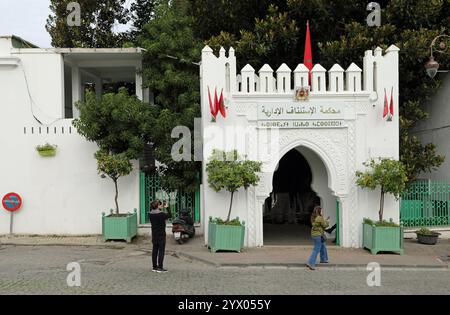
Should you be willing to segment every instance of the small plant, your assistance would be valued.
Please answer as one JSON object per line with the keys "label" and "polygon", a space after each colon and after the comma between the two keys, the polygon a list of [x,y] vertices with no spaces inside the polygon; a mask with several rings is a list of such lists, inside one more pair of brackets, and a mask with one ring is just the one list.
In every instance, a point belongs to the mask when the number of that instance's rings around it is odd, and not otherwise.
{"label": "small plant", "polygon": [[363,165],[369,168],[366,172],[356,172],[357,180],[357,185],[363,188],[368,188],[374,191],[378,186],[381,190],[381,193],[379,215],[379,220],[382,224],[383,220],[384,206],[385,194],[391,194],[398,200],[406,188],[406,184],[408,180],[404,165],[399,161],[391,159],[382,159],[378,160],[371,160]]}
{"label": "small plant", "polygon": [[242,187],[246,189],[251,186],[256,186],[260,179],[258,175],[257,175],[261,170],[262,163],[254,161],[247,160],[241,157],[236,150],[228,152],[226,152],[219,150],[214,150],[206,168],[208,175],[208,181],[211,188],[218,192],[222,190],[226,190],[231,193],[231,198],[229,210],[227,218],[223,223],[230,224],[230,219],[234,194]]}
{"label": "small plant", "polygon": [[366,218],[363,220],[364,224],[367,224],[372,226],[381,227],[398,227],[400,226],[391,220],[389,221],[384,220],[382,221],[378,221],[376,222],[370,219]]}
{"label": "small plant", "polygon": [[38,153],[42,156],[53,156],[57,153],[56,152],[57,145],[54,145],[47,143],[46,144],[37,146],[36,149]]}
{"label": "small plant", "polygon": [[427,228],[421,228],[420,230],[416,231],[416,233],[417,235],[432,236],[440,235],[440,233],[434,232],[430,230]]}
{"label": "small plant", "polygon": [[216,218],[211,221],[211,222],[215,224],[222,225],[239,226],[243,225],[242,224],[239,219],[240,218],[237,218],[233,220],[227,221],[229,222],[222,220],[224,219]]}

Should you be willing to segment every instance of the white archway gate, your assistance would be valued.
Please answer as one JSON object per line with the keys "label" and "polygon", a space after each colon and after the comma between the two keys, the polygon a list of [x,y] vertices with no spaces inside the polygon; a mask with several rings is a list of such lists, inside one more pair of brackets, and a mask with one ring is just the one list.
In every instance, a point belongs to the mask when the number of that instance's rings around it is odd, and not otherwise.
{"label": "white archway gate", "polygon": [[[223,217],[229,202],[229,196],[225,193],[216,193],[208,187],[206,165],[213,149],[231,150],[236,149],[250,158],[263,162],[263,171],[260,175],[261,180],[258,186],[238,192],[233,208],[233,215],[246,222],[247,230],[246,245],[250,247],[263,246],[263,205],[272,190],[272,180],[277,164],[286,153],[298,147],[304,147],[315,153],[325,167],[328,175],[328,187],[340,203],[340,233],[341,245],[345,247],[361,247],[363,217],[375,217],[378,192],[359,191],[355,183],[355,172],[363,168],[363,163],[371,158],[384,157],[399,158],[399,120],[396,114],[390,123],[382,118],[384,107],[384,90],[393,90],[394,107],[398,113],[398,48],[391,45],[384,56],[381,49],[366,52],[364,59],[364,71],[353,63],[346,70],[335,64],[328,72],[318,64],[311,70],[311,85],[305,85],[308,81],[308,70],[303,64],[296,67],[294,75],[285,63],[278,69],[275,76],[270,65],[263,65],[258,76],[250,65],[246,65],[238,76],[234,51],[230,49],[228,56],[223,48],[217,58],[210,47],[205,47],[202,55],[201,78],[203,157],[203,174],[202,197],[204,213],[202,222],[207,223],[209,217]],[[226,118],[219,115],[215,121],[211,120],[208,90],[213,93],[216,89],[220,92],[223,88],[227,113]],[[393,220],[399,221],[398,203],[390,199],[385,206]],[[207,227],[205,226],[205,241],[207,238]]]}

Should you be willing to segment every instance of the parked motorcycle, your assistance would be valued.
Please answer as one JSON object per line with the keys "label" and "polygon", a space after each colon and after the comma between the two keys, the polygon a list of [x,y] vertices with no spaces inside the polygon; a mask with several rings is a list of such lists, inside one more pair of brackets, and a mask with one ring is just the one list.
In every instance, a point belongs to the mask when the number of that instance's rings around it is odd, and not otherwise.
{"label": "parked motorcycle", "polygon": [[181,210],[179,217],[175,219],[172,223],[172,230],[174,238],[177,243],[182,244],[190,238],[195,237],[195,231],[194,222],[188,210]]}

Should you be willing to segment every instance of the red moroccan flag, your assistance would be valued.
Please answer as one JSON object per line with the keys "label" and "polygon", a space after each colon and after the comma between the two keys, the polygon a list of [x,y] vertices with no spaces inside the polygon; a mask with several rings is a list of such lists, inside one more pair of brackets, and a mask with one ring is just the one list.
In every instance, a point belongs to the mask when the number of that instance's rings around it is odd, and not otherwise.
{"label": "red moroccan flag", "polygon": [[[309,21],[307,21],[307,26],[306,37],[304,55],[304,65],[311,71],[313,67],[312,49],[311,42],[310,29],[309,25]],[[311,81],[311,73],[309,73],[309,81]]]}
{"label": "red moroccan flag", "polygon": [[220,109],[219,98],[217,92],[217,86],[215,90],[214,101],[214,117],[216,117]]}
{"label": "red moroccan flag", "polygon": [[219,101],[219,107],[221,115],[225,118],[226,118],[226,109],[224,103],[223,89],[222,89]]}
{"label": "red moroccan flag", "polygon": [[215,120],[217,113],[215,107],[215,103],[213,103],[211,95],[209,85],[208,87],[208,94],[210,109],[211,114],[214,118]]}
{"label": "red moroccan flag", "polygon": [[384,107],[383,118],[387,118],[386,117],[389,113],[389,108],[387,95],[386,90],[385,88],[385,94]]}
{"label": "red moroccan flag", "polygon": [[392,119],[394,115],[394,100],[393,95],[394,89],[392,88],[391,96],[390,107],[390,113]]}

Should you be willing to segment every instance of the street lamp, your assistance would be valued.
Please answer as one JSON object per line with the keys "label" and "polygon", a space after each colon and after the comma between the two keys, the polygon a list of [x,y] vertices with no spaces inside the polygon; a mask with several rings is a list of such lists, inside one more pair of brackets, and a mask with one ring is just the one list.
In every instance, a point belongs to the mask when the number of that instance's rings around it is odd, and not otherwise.
{"label": "street lamp", "polygon": [[430,78],[434,78],[438,72],[449,72],[447,71],[439,71],[439,64],[434,58],[434,52],[445,53],[446,49],[448,48],[446,44],[444,42],[440,42],[438,50],[437,48],[435,48],[438,39],[445,37],[450,38],[450,36],[446,35],[440,35],[436,37],[435,37],[432,42],[430,48],[431,53],[429,61],[425,64],[425,68],[427,73]]}

